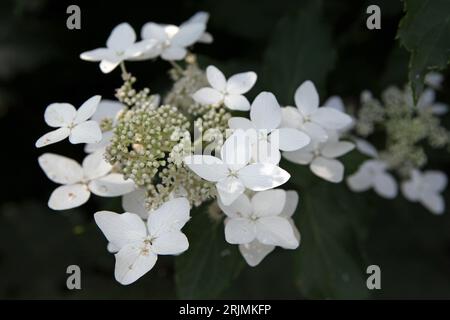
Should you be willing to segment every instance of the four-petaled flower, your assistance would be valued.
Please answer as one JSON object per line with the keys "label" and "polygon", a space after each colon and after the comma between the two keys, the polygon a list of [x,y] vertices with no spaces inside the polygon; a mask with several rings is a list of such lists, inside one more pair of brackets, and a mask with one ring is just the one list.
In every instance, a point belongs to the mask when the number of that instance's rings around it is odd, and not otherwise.
{"label": "four-petaled flower", "polygon": [[115,255],[115,277],[118,282],[124,285],[131,284],[152,269],[157,260],[157,255],[177,255],[187,250],[189,246],[188,240],[181,230],[186,223],[190,219],[189,212],[189,201],[185,198],[177,198],[167,202],[150,214],[146,224],[137,214],[126,212],[122,214],[106,211],[101,211],[94,214],[94,218],[97,224],[111,245],[118,251]]}
{"label": "four-petaled flower", "polygon": [[295,211],[298,203],[298,194],[294,191],[286,191],[279,189],[274,190],[269,190],[256,193],[250,200],[248,196],[243,194],[230,205],[226,206],[219,199],[218,203],[223,212],[227,215],[225,222],[225,235],[226,241],[232,244],[239,244],[239,250],[248,264],[253,267],[257,265],[277,246],[287,249],[295,249],[299,246],[300,238],[300,234],[291,217]]}
{"label": "four-petaled flower", "polygon": [[207,67],[206,71],[207,79],[211,87],[206,87],[202,88],[193,94],[193,99],[197,102],[204,105],[217,105],[223,103],[228,109],[235,110],[248,111],[250,108],[250,104],[246,97],[242,95],[249,91],[255,83],[257,79],[256,73],[251,71],[233,75],[227,80],[222,72],[213,65]]}
{"label": "four-petaled flower", "polygon": [[411,175],[409,180],[402,183],[401,188],[403,195],[410,201],[415,202],[419,202],[430,211],[435,214],[440,214],[444,213],[445,207],[445,203],[443,197],[440,193],[447,187],[447,177],[443,172],[430,170],[429,171],[421,172],[417,170],[412,170]]}
{"label": "four-petaled flower", "polygon": [[97,143],[101,141],[102,137],[102,133],[99,124],[93,120],[88,120],[95,112],[101,98],[100,96],[93,96],[85,102],[82,105],[77,111],[73,105],[66,103],[55,103],[51,104],[46,108],[44,116],[46,122],[50,127],[59,128],[44,135],[37,140],[36,145],[38,148],[58,142],[68,137],[70,142],[73,144],[84,143]]}
{"label": "four-petaled flower", "polygon": [[78,162],[69,158],[50,153],[46,153],[40,156],[38,160],[40,166],[50,180],[62,185],[53,191],[48,202],[48,206],[54,210],[64,210],[77,207],[87,202],[90,196],[91,192],[99,196],[106,197],[114,197],[126,194],[134,190],[135,186],[134,182],[130,180],[124,180],[122,174],[114,173],[110,173],[112,168],[103,158],[104,150],[99,150],[85,157],[81,166]]}
{"label": "four-petaled flower", "polygon": [[221,201],[226,205],[230,204],[240,196],[244,192],[246,188],[256,191],[261,191],[271,189],[279,186],[283,184],[290,178],[290,174],[278,166],[268,163],[259,163],[249,164],[251,157],[251,149],[248,137],[243,131],[238,130],[227,139],[221,149],[221,159],[210,155],[193,155],[185,157],[184,162],[192,171],[204,179],[216,183],[216,188]]}

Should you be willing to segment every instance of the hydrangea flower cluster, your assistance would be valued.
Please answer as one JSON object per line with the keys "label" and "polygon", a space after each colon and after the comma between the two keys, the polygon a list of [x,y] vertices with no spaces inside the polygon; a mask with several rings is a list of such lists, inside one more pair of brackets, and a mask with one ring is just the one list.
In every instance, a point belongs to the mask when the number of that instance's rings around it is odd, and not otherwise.
{"label": "hydrangea flower cluster", "polygon": [[[372,187],[384,197],[393,197],[397,192],[396,180],[386,170],[404,170],[399,164],[406,161],[410,166],[410,180],[404,183],[402,189],[409,200],[420,202],[436,213],[442,212],[443,204],[439,195],[446,185],[446,177],[436,172],[417,171],[424,163],[407,148],[417,148],[416,142],[427,138],[434,147],[447,145],[434,114],[443,110],[443,106],[430,104],[430,97],[422,99],[421,106],[412,106],[407,93],[394,89],[387,91],[384,97],[385,107],[366,93],[358,118],[347,115],[340,97],[332,97],[322,104],[314,84],[310,80],[300,84],[293,98],[295,106],[281,106],[272,92],[260,92],[252,102],[245,96],[257,81],[256,72],[248,71],[226,77],[215,65],[202,70],[190,50],[196,42],[210,43],[214,40],[206,30],[208,13],[200,12],[179,26],[149,22],[142,27],[141,40],[137,41],[135,32],[129,24],[123,23],[114,28],[104,47],[80,54],[82,60],[100,62],[101,72],[108,73],[120,66],[123,84],[115,93],[117,101],[101,99],[99,95],[89,99],[77,110],[68,103],[55,103],[48,106],[44,116],[47,124],[55,129],[37,140],[36,146],[40,148],[67,138],[73,144],[84,143],[87,155],[81,165],[74,160],[48,152],[39,158],[39,164],[49,179],[61,185],[50,195],[49,208],[63,210],[83,205],[92,194],[104,197],[122,196],[123,213],[103,211],[94,214],[95,221],[108,240],[108,249],[116,258],[115,279],[123,285],[131,284],[152,269],[159,255],[178,255],[189,249],[189,241],[181,230],[190,218],[190,208],[215,201],[223,213],[225,238],[228,243],[238,245],[243,258],[251,266],[256,266],[276,247],[294,250],[300,245],[300,234],[292,218],[297,209],[299,197],[296,191],[279,189],[290,179],[290,174],[279,164],[282,158],[300,165],[308,165],[313,174],[331,183],[341,183],[344,179],[344,164],[338,159],[356,148],[373,158],[362,165],[359,171],[347,179],[349,186],[357,192]],[[152,94],[149,88],[135,89],[137,79],[126,70],[125,61],[153,60],[159,57],[173,65],[170,73],[174,83],[172,89],[165,95]],[[379,152],[367,142],[350,134],[354,127],[359,135],[368,136],[378,123],[384,123],[388,136],[387,152]],[[409,128],[410,134],[402,135],[393,123],[410,120],[400,126]],[[408,151],[399,151],[399,145]]]}

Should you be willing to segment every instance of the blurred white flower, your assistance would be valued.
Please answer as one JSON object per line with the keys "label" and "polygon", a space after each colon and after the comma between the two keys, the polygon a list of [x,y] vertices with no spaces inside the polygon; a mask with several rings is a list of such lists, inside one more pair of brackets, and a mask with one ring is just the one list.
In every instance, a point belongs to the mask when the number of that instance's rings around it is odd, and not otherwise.
{"label": "blurred white flower", "polygon": [[290,178],[290,174],[278,166],[268,163],[259,163],[249,164],[251,157],[251,148],[248,137],[246,134],[239,130],[234,133],[226,140],[221,150],[221,159],[210,155],[195,155],[189,156],[184,159],[185,164],[195,173],[207,181],[215,182],[217,191],[221,201],[226,205],[230,204],[235,200],[248,188],[254,191],[261,191],[271,189],[279,186],[283,184]]}
{"label": "blurred white flower", "polygon": [[355,142],[356,149],[361,153],[367,156],[374,158],[378,158],[379,154],[376,148],[370,143],[366,140],[359,138],[353,137],[353,141]]}
{"label": "blurred white flower", "polygon": [[97,143],[101,141],[102,137],[101,130],[97,122],[89,119],[95,113],[101,97],[97,95],[92,97],[82,104],[77,111],[73,105],[66,103],[55,103],[51,104],[46,108],[44,116],[46,122],[50,127],[59,128],[44,135],[37,140],[36,145],[38,148],[58,142],[68,137],[70,142],[73,144],[84,143]]}
{"label": "blurred white flower", "polygon": [[81,53],[79,57],[83,60],[96,62],[100,61],[100,68],[103,73],[108,73],[112,71],[123,61],[135,58],[152,49],[157,44],[157,40],[145,40],[136,42],[136,35],[134,29],[127,23],[121,23],[114,28],[107,40],[106,48],[99,48]]}
{"label": "blurred white flower", "polygon": [[420,112],[421,111],[430,110],[433,114],[438,115],[442,115],[447,113],[449,108],[446,104],[434,101],[436,100],[436,93],[433,89],[429,88],[426,88],[422,93],[419,98],[416,106]]}
{"label": "blurred white flower", "polygon": [[410,179],[402,183],[401,187],[403,195],[410,201],[415,202],[419,202],[430,211],[435,214],[440,214],[444,213],[445,207],[444,197],[440,193],[447,187],[447,177],[443,172],[428,170],[430,171],[421,172],[417,170],[412,170]]}
{"label": "blurred white flower", "polygon": [[152,269],[156,262],[158,255],[177,255],[187,250],[189,246],[188,240],[181,230],[186,223],[190,219],[189,212],[189,201],[185,198],[178,198],[168,201],[159,208],[151,213],[146,224],[137,214],[126,212],[122,214],[106,211],[101,211],[94,214],[94,218],[97,224],[109,242],[109,248],[113,251],[118,251],[115,255],[115,279],[124,286],[134,282]]}
{"label": "blurred white flower", "polygon": [[425,84],[432,88],[436,90],[441,89],[444,78],[442,74],[438,72],[430,72],[425,75],[425,79],[424,80]]}
{"label": "blurred white flower", "polygon": [[250,114],[250,120],[242,117],[234,117],[230,119],[228,123],[230,128],[235,130],[238,129],[245,130],[249,136],[252,147],[252,160],[255,162],[268,162],[274,164],[278,164],[281,157],[279,150],[286,151],[293,151],[304,147],[310,143],[310,137],[301,131],[294,128],[279,128],[281,121],[281,109],[274,95],[268,92],[261,92],[255,99],[252,104]]}
{"label": "blurred white flower", "polygon": [[327,140],[327,130],[332,130],[336,131],[344,129],[352,123],[351,117],[344,113],[337,110],[336,108],[324,106],[325,107],[319,107],[319,97],[316,89],[314,85],[311,81],[306,81],[295,91],[295,100],[296,108],[289,106],[282,108],[283,120],[282,126],[285,127],[297,128],[307,133],[313,141],[323,142]]}
{"label": "blurred white flower", "polygon": [[366,160],[355,173],[347,178],[347,183],[350,189],[355,192],[362,192],[373,188],[378,195],[385,198],[391,199],[396,197],[398,191],[397,182],[391,174],[387,172],[387,165],[384,161],[378,160]]}
{"label": "blurred white flower", "polygon": [[253,267],[257,265],[277,246],[287,249],[295,249],[299,246],[300,238],[300,234],[294,223],[292,216],[296,209],[298,202],[298,194],[294,191],[286,191],[278,189],[259,192],[254,195],[251,200],[247,195],[243,194],[235,201],[231,205],[225,206],[219,199],[218,203],[223,212],[227,215],[225,222],[225,235],[227,242],[234,244],[239,244],[239,250],[248,264]]}
{"label": "blurred white flower", "polygon": [[246,97],[242,95],[249,91],[253,86],[257,80],[257,76],[255,72],[249,72],[239,73],[232,76],[227,80],[222,72],[213,65],[207,67],[206,71],[207,79],[211,87],[206,87],[202,88],[193,94],[193,99],[197,102],[204,105],[215,105],[223,103],[228,108],[231,110],[235,110],[248,111],[250,108],[250,104]]}
{"label": "blurred white flower", "polygon": [[283,152],[283,157],[292,162],[303,165],[309,165],[311,171],[316,175],[330,182],[337,183],[342,182],[344,171],[344,165],[338,160],[336,158],[340,157],[353,150],[355,146],[352,142],[344,141],[340,141],[336,135],[330,136],[329,136],[327,141],[322,143],[318,142],[312,142],[307,146],[299,150],[291,152]]}
{"label": "blurred white flower", "polygon": [[49,207],[54,210],[64,210],[74,208],[80,206],[88,201],[91,192],[99,196],[106,197],[113,197],[122,195],[130,192],[135,189],[135,185],[133,181],[129,180],[124,180],[122,174],[114,173],[110,173],[112,166],[104,160],[103,150],[99,150],[85,157],[83,161],[82,166],[76,161],[66,157],[54,154],[48,153],[41,155],[38,160],[40,166],[50,180],[62,185],[53,191],[48,202]]}

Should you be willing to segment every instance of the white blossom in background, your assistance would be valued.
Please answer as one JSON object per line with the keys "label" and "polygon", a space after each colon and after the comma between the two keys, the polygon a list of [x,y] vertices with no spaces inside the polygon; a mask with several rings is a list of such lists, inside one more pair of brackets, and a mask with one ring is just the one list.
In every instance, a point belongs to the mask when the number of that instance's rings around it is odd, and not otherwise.
{"label": "white blossom in background", "polygon": [[94,214],[95,221],[111,245],[109,247],[118,251],[115,255],[115,279],[124,286],[134,282],[152,269],[156,262],[158,255],[177,255],[187,250],[189,246],[188,240],[181,230],[186,223],[190,218],[189,213],[190,209],[188,200],[185,198],[177,198],[167,202],[150,214],[146,224],[137,214],[126,212],[122,214],[106,211],[101,211]]}
{"label": "white blossom in background", "polygon": [[447,185],[447,177],[443,172],[430,170],[429,171],[421,172],[417,170],[412,170],[410,179],[402,183],[401,188],[403,194],[409,201],[422,203],[421,204],[426,208],[433,213],[438,215],[444,213],[445,207],[445,202],[443,197],[441,194],[445,189]]}
{"label": "white blossom in background", "polygon": [[257,79],[256,73],[251,71],[249,72],[239,73],[232,76],[227,80],[222,72],[213,65],[207,67],[206,71],[207,79],[211,87],[206,87],[202,88],[193,94],[193,99],[197,102],[204,105],[218,105],[223,103],[228,109],[233,110],[248,111],[250,108],[250,104],[246,97],[242,95],[246,93],[254,86]]}
{"label": "white blossom in background", "polygon": [[98,123],[93,120],[89,120],[95,112],[100,101],[101,97],[97,95],[92,97],[82,104],[77,111],[73,105],[66,103],[55,103],[51,104],[46,108],[44,116],[46,122],[50,127],[59,128],[44,135],[37,140],[36,145],[38,148],[58,142],[68,137],[70,142],[73,144],[84,143],[97,143],[101,141],[102,137],[102,133]]}
{"label": "white blossom in background", "polygon": [[290,152],[283,152],[283,157],[292,162],[303,165],[309,165],[311,171],[319,177],[330,182],[337,183],[341,182],[343,180],[344,170],[344,166],[340,161],[336,159],[344,155],[353,150],[355,146],[352,142],[346,141],[340,141],[336,135],[333,136],[329,135],[327,141],[322,143],[317,141],[311,143],[307,146],[299,150]]}
{"label": "white blossom in background", "polygon": [[379,156],[378,150],[374,147],[371,143],[364,139],[353,137],[352,137],[355,144],[357,150],[361,153],[372,158],[378,158]]}
{"label": "white blossom in background", "polygon": [[382,197],[389,199],[392,199],[396,197],[398,192],[398,187],[395,179],[387,170],[387,164],[383,161],[377,159],[375,160],[368,160],[363,163],[355,173],[347,178],[347,184],[352,191],[357,192],[362,192],[373,188],[376,193]]}
{"label": "white blossom in background", "polygon": [[103,130],[102,134],[102,138],[100,142],[96,143],[90,143],[86,144],[85,149],[85,153],[91,153],[104,148],[109,145],[110,142],[113,135],[112,129],[115,127],[118,117],[123,111],[125,107],[123,104],[117,101],[104,99],[99,102],[96,112],[92,115],[91,120],[96,121],[101,128],[103,123],[108,122],[111,126],[110,130]]}
{"label": "white blossom in background", "polygon": [[66,157],[50,153],[46,153],[40,156],[38,160],[40,166],[49,179],[54,182],[62,185],[53,191],[48,202],[48,206],[54,210],[64,210],[74,208],[82,205],[87,202],[90,197],[91,193],[104,197],[116,197],[133,191],[135,188],[134,182],[130,180],[124,180],[122,174],[115,173],[111,173],[112,166],[106,162],[103,157],[103,149],[86,156],[81,165],[76,161]]}
{"label": "white blossom in background", "polygon": [[141,36],[144,39],[155,41],[156,44],[150,49],[136,59],[137,60],[150,59],[160,56],[163,60],[174,61],[184,59],[188,51],[186,48],[199,41],[204,36],[204,32],[206,28],[206,24],[200,19],[197,21],[187,22],[179,26],[171,25],[159,24],[152,22],[148,22],[142,27]]}
{"label": "white blossom in background", "polygon": [[80,58],[85,61],[100,62],[100,68],[103,73],[108,73],[114,70],[121,62],[135,58],[152,49],[157,44],[157,40],[145,40],[136,42],[136,35],[134,29],[127,23],[121,23],[114,28],[107,40],[106,47],[84,52],[80,54]]}
{"label": "white blossom in background", "polygon": [[243,132],[239,130],[234,133],[227,139],[221,149],[221,159],[210,155],[192,155],[185,158],[184,162],[195,174],[208,181],[216,183],[217,194],[224,205],[229,205],[241,195],[247,188],[254,191],[263,191],[277,187],[285,183],[290,178],[290,174],[283,169],[275,165],[268,163],[257,163],[249,164],[251,157],[251,147],[247,135]]}
{"label": "white blossom in background", "polygon": [[294,191],[285,191],[280,189],[258,192],[250,199],[247,195],[243,194],[230,205],[226,206],[219,199],[218,204],[222,211],[226,214],[225,225],[225,236],[228,243],[235,244],[239,244],[239,249],[242,255],[248,264],[253,267],[257,265],[271,252],[278,246],[287,249],[295,249],[299,246],[300,240],[300,234],[293,221],[292,216],[295,211],[298,204],[298,194]]}
{"label": "white blossom in background", "polygon": [[316,89],[314,85],[311,81],[306,81],[295,91],[295,100],[296,108],[289,106],[282,108],[283,120],[282,126],[296,128],[305,132],[309,135],[311,139],[321,142],[326,141],[328,137],[327,130],[336,131],[344,129],[352,123],[352,118],[346,114],[334,108],[324,106],[319,108],[319,97]]}
{"label": "white blossom in background", "polygon": [[425,75],[424,83],[433,89],[438,90],[442,88],[442,83],[444,79],[443,75],[441,73],[437,72],[430,72]]}
{"label": "white blossom in background", "polygon": [[[419,111],[423,111],[430,110],[433,114],[438,115],[442,115],[447,113],[449,108],[446,104],[434,101],[436,100],[436,93],[433,89],[429,88],[428,88],[423,91],[418,100],[416,106],[417,107]],[[412,100],[412,95],[411,98]]]}
{"label": "white blossom in background", "polygon": [[[206,26],[209,19],[209,13],[202,11],[195,13],[191,18],[181,24],[180,26],[181,28],[191,24],[203,24],[206,30]],[[204,43],[208,43],[208,44],[213,42],[213,37],[210,33],[205,31],[200,37],[197,42]]]}
{"label": "white blossom in background", "polygon": [[255,162],[268,162],[274,164],[278,164],[281,157],[280,150],[285,151],[293,151],[304,147],[309,144],[311,140],[307,134],[295,128],[280,128],[281,120],[281,109],[274,95],[268,92],[262,92],[256,97],[251,106],[250,116],[250,120],[242,117],[234,117],[230,119],[228,123],[230,128],[234,130],[245,130],[250,138],[250,142],[252,146],[252,160]]}

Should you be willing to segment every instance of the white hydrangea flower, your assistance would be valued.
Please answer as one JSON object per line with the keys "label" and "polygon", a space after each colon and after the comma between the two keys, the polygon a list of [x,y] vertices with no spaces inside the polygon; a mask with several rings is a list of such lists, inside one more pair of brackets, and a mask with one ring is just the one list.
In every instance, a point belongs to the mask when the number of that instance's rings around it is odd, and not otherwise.
{"label": "white hydrangea flower", "polygon": [[[206,30],[206,25],[209,19],[209,13],[202,11],[201,11],[195,14],[190,18],[179,26],[182,27],[186,26],[190,24],[202,24],[204,25]],[[208,43],[208,44],[213,42],[213,37],[210,33],[205,31],[197,41],[198,42],[204,43]]]}
{"label": "white hydrangea flower", "polygon": [[146,224],[137,214],[126,212],[122,214],[106,211],[101,211],[94,214],[94,219],[110,244],[109,248],[118,251],[115,255],[115,279],[124,286],[134,282],[152,269],[156,262],[158,255],[177,255],[187,250],[189,246],[188,240],[181,230],[186,223],[190,218],[189,213],[190,209],[188,200],[185,198],[177,198],[167,202],[150,214]]}
{"label": "white hydrangea flower", "polygon": [[319,97],[316,89],[314,85],[311,81],[306,81],[301,85],[299,86],[295,93],[295,100],[296,108],[289,106],[282,108],[283,116],[283,126],[295,128],[299,129],[305,132],[310,136],[312,140],[316,140],[322,142],[326,141],[328,136],[327,130],[331,130],[336,131],[344,129],[352,123],[352,119],[346,114],[334,108],[325,106],[323,107],[319,107]]}
{"label": "white hydrangea flower", "polygon": [[419,111],[431,110],[432,113],[436,115],[442,115],[447,113],[449,108],[446,104],[434,101],[436,100],[436,93],[433,89],[429,88],[428,88],[423,91],[418,100],[417,103],[416,107],[417,107]]}
{"label": "white hydrangea flower", "polygon": [[252,149],[252,160],[256,162],[268,162],[274,164],[278,164],[281,157],[280,150],[285,151],[293,151],[304,147],[310,143],[310,137],[303,132],[294,128],[280,128],[281,120],[281,109],[274,95],[268,92],[262,92],[256,97],[251,106],[250,116],[250,120],[242,117],[234,117],[230,119],[228,123],[230,128],[236,130],[238,129],[245,130],[251,139]]}
{"label": "white hydrangea flower", "polygon": [[[118,117],[125,108],[123,104],[117,101],[105,99],[102,99],[98,105],[97,109],[93,115],[92,114],[91,120],[96,121],[100,126],[103,121],[110,121],[113,129],[117,122]],[[97,143],[89,143],[85,145],[84,151],[87,153],[91,153],[104,148],[109,145],[113,135],[113,130],[103,131],[101,141]]]}
{"label": "white hydrangea flower", "polygon": [[178,27],[179,26],[171,25],[159,24],[152,22],[148,22],[142,27],[141,36],[144,39],[150,39],[157,42],[152,48],[136,59],[139,60],[155,58],[161,56],[162,59],[170,61],[181,60],[186,56],[187,52],[186,48],[192,45],[203,37],[206,28],[206,24],[203,17],[197,18],[193,17],[194,21],[188,21]]}
{"label": "white hydrangea flower", "polygon": [[290,178],[290,174],[278,166],[268,163],[259,163],[249,164],[251,157],[251,149],[248,137],[245,133],[239,130],[234,133],[226,140],[221,150],[221,159],[210,155],[192,155],[184,158],[184,163],[195,173],[202,178],[208,181],[215,182],[217,191],[221,200],[225,205],[229,205],[241,195],[247,188],[254,191],[261,191],[271,189],[279,186],[285,183]]}
{"label": "white hydrangea flower", "polygon": [[342,156],[353,150],[355,146],[352,142],[344,141],[340,141],[336,135],[329,135],[328,140],[323,143],[317,142],[312,142],[307,146],[299,150],[290,152],[283,152],[283,157],[292,162],[303,165],[309,165],[311,171],[316,175],[329,182],[338,183],[343,180],[344,170],[344,166],[337,158]]}
{"label": "white hydrangea flower", "polygon": [[444,197],[440,193],[447,187],[447,177],[443,172],[430,170],[429,171],[421,172],[417,170],[412,170],[410,179],[402,183],[401,188],[403,195],[410,201],[415,202],[419,202],[430,211],[435,214],[440,214],[444,213],[445,207]]}
{"label": "white hydrangea flower", "polygon": [[222,72],[214,66],[210,65],[206,70],[207,79],[211,87],[206,87],[202,88],[193,94],[193,99],[197,102],[204,105],[217,105],[222,103],[231,110],[235,110],[248,111],[250,108],[250,104],[246,97],[242,95],[248,92],[254,85],[257,79],[256,73],[251,71],[249,72],[239,73],[232,76],[227,80]]}
{"label": "white hydrangea flower", "polygon": [[50,180],[62,185],[53,191],[48,202],[48,206],[54,210],[64,210],[74,208],[82,205],[87,202],[90,197],[91,193],[104,197],[116,197],[130,192],[135,189],[135,185],[133,181],[129,180],[124,180],[122,174],[114,173],[110,173],[112,168],[110,164],[105,161],[103,155],[104,151],[100,150],[85,157],[81,166],[77,161],[66,157],[50,153],[42,154],[38,160],[40,166]]}
{"label": "white hydrangea flower", "polygon": [[145,40],[136,42],[136,35],[134,29],[127,23],[121,23],[114,28],[107,40],[106,48],[99,48],[81,53],[79,57],[83,60],[96,62],[100,61],[100,68],[103,73],[108,73],[112,71],[123,61],[135,58],[152,49],[158,42],[154,40]]}
{"label": "white hydrangea flower", "polygon": [[101,97],[97,95],[92,97],[82,104],[77,111],[73,105],[66,103],[55,103],[51,104],[46,108],[44,116],[46,122],[50,127],[59,128],[44,135],[37,140],[36,145],[38,148],[58,142],[68,137],[70,142],[73,144],[84,143],[97,143],[101,141],[102,137],[102,133],[98,123],[92,120],[89,120],[95,112],[100,101]]}
{"label": "white hydrangea flower", "polygon": [[385,198],[391,199],[396,197],[398,191],[397,182],[391,174],[387,172],[387,165],[384,161],[378,160],[366,160],[359,168],[357,172],[347,178],[347,183],[350,189],[355,192],[362,192],[373,188],[378,195]]}
{"label": "white hydrangea flower", "polygon": [[218,203],[221,209],[227,216],[225,223],[225,234],[227,242],[234,244],[239,244],[239,249],[242,255],[248,264],[253,267],[257,265],[271,252],[278,246],[287,249],[295,249],[299,246],[300,240],[300,234],[294,223],[293,219],[291,218],[295,211],[298,203],[298,194],[294,191],[286,191],[278,189],[259,192],[254,195],[251,200],[247,195],[243,194],[235,201],[231,205],[225,206],[219,199]]}

